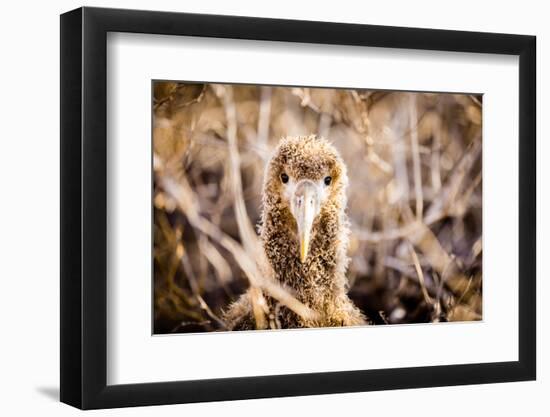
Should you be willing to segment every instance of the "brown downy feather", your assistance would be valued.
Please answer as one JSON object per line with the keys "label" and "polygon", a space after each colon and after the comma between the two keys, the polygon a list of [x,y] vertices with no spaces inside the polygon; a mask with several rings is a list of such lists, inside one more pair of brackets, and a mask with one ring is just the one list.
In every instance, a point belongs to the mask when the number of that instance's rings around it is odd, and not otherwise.
{"label": "brown downy feather", "polygon": [[[347,250],[350,230],[346,214],[346,190],[348,182],[346,167],[336,150],[328,141],[311,136],[285,138],[281,141],[266,169],[263,188],[261,224],[259,230],[264,251],[272,270],[273,277],[286,287],[291,289],[298,300],[318,313],[316,320],[304,319],[265,293],[272,328],[286,328],[341,326],[366,324],[364,316],[348,297],[346,272],[349,261]],[[303,264],[300,260],[300,251],[296,223],[288,203],[283,197],[283,185],[280,178],[283,171],[297,180],[306,179],[317,181],[329,174],[332,178],[329,194],[313,224],[309,254]],[[237,301],[231,305],[225,316],[229,329],[240,330],[256,328],[248,291]]]}

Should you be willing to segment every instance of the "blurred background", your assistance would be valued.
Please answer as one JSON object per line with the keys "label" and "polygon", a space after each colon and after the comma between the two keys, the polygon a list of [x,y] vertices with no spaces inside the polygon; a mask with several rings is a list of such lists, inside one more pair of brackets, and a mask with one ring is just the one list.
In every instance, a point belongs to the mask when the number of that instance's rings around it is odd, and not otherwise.
{"label": "blurred background", "polygon": [[238,207],[245,207],[249,224],[256,226],[260,216],[261,189],[265,165],[278,141],[284,136],[317,134],[330,140],[339,151],[348,167],[350,185],[348,191],[348,213],[352,226],[349,254],[351,258],[348,274],[351,298],[375,325],[480,320],[482,316],[482,184],[481,151],[482,95],[236,85],[195,84],[163,81],[153,83],[154,249],[154,334],[225,330],[221,312],[250,286],[252,277],[243,259],[248,256],[237,221]]}

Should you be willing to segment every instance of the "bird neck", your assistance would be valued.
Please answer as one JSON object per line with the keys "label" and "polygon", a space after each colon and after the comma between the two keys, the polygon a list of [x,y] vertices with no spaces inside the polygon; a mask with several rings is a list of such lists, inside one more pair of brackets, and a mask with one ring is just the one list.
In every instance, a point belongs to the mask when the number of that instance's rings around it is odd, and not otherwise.
{"label": "bird neck", "polygon": [[298,300],[311,307],[318,307],[344,294],[346,280],[345,276],[348,260],[346,253],[349,232],[346,217],[341,209],[329,206],[322,211],[314,223],[310,249],[306,260],[302,263],[299,257],[299,243],[296,231],[296,225],[289,211],[277,208],[264,213],[260,232],[265,252],[273,270],[274,275],[279,282],[293,289]]}

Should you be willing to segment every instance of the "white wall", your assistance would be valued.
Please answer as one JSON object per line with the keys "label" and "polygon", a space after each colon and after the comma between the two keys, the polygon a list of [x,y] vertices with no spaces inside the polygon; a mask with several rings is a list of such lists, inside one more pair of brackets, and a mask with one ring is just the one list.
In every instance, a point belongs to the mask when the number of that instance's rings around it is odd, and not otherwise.
{"label": "white wall", "polygon": [[[74,415],[77,411],[57,402],[58,388],[59,220],[59,13],[81,6],[80,2],[64,0],[51,5],[46,2],[4,2],[1,15],[1,85],[0,114],[2,119],[0,158],[0,256],[2,292],[0,298],[1,336],[0,349],[0,409],[3,415],[22,415],[38,411],[46,415]],[[116,7],[320,20],[391,25],[533,34],[538,36],[538,161],[539,165],[538,334],[539,365],[537,382],[382,392],[158,407],[98,412],[99,415],[181,415],[185,413],[200,415],[298,415],[303,412],[331,415],[347,412],[368,415],[424,415],[434,413],[450,416],[479,415],[515,415],[525,411],[527,415],[543,415],[549,412],[550,368],[547,355],[550,339],[550,306],[542,298],[550,296],[548,280],[550,265],[541,258],[550,250],[550,220],[539,213],[550,211],[549,191],[542,194],[544,182],[550,180],[550,165],[541,168],[541,162],[550,156],[550,146],[540,139],[549,135],[549,122],[542,119],[543,109],[547,109],[550,94],[548,81],[541,76],[545,70],[549,73],[550,34],[544,2],[532,0],[488,4],[478,1],[462,0],[454,2],[433,1],[363,2],[342,0],[325,4],[288,1],[203,0],[186,4],[181,1],[89,1],[85,4],[92,6]]]}

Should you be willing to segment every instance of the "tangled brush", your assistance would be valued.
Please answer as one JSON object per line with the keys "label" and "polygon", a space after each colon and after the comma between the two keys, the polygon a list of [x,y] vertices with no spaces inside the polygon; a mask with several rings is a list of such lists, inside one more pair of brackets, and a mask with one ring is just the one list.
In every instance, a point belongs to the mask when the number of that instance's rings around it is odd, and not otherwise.
{"label": "tangled brush", "polygon": [[348,254],[351,260],[347,273],[352,302],[375,324],[478,320],[482,317],[482,188],[481,152],[482,97],[462,94],[391,92],[385,91],[249,86],[155,82],[153,110],[154,188],[154,333],[213,331],[227,329],[222,312],[247,289],[258,295],[255,311],[257,323],[262,321],[261,293],[280,300],[299,315],[310,317],[316,313],[295,297],[291,291],[265,273],[257,248],[261,247],[255,227],[260,221],[262,180],[266,164],[282,137],[315,134],[329,139],[347,165],[349,180],[347,215],[352,223]]}

